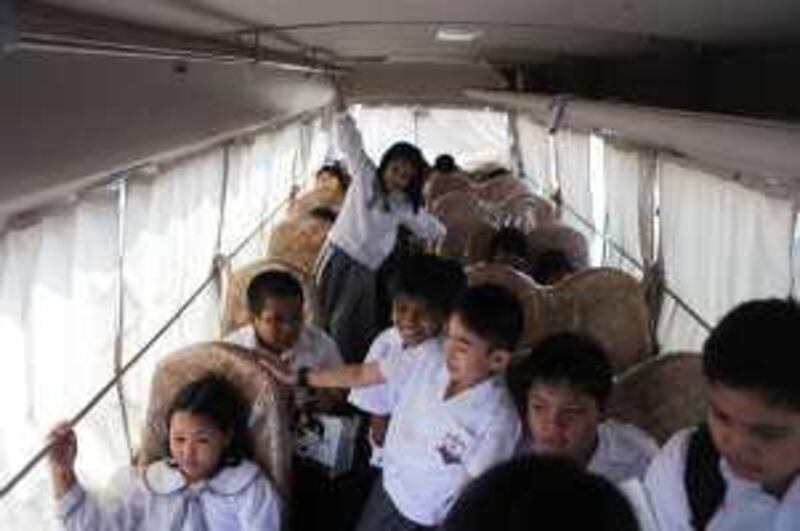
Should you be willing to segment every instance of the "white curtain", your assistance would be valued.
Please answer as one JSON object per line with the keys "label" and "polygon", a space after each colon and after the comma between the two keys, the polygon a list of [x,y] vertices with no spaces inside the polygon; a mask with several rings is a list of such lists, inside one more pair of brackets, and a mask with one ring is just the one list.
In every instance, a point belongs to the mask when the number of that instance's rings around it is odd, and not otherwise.
{"label": "white curtain", "polygon": [[532,182],[536,190],[543,194],[548,195],[555,191],[554,177],[551,172],[552,166],[549,134],[546,127],[533,120],[528,114],[518,113],[516,123],[517,134],[524,177]]}
{"label": "white curtain", "polygon": [[[112,187],[95,190],[71,205],[45,214],[27,228],[7,230],[0,238],[0,334],[4,339],[3,354],[0,358],[0,402],[4,404],[2,436],[0,440],[0,482],[5,483],[44,442],[45,435],[56,422],[73,416],[113,374],[113,349],[117,315],[117,283],[118,227],[116,191]],[[115,467],[129,458],[116,396],[112,393],[78,428],[80,448],[77,465],[83,479],[90,481],[104,481]],[[0,503],[0,521],[6,529],[50,529],[54,523],[45,517],[51,513],[49,481],[45,467],[40,466]]]}
{"label": "white curtain", "polygon": [[368,107],[356,105],[349,110],[361,132],[365,150],[377,166],[383,154],[394,142],[403,141],[414,143],[416,139],[415,122],[413,111],[408,107],[392,107],[388,106],[374,107]]}
{"label": "white curtain", "polygon": [[[688,165],[676,159],[664,157],[659,161],[661,240],[667,286],[712,326],[735,305],[746,300],[773,296],[786,297],[791,291],[791,246],[793,227],[793,208],[789,201],[770,198]],[[690,318],[689,314],[668,298],[659,325],[659,340],[664,350],[699,350],[707,332]]]}

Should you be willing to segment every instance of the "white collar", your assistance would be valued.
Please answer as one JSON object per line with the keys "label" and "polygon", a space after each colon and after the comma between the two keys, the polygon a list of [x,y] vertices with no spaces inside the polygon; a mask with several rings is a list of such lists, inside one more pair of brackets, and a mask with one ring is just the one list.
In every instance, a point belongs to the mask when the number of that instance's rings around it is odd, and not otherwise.
{"label": "white collar", "polygon": [[144,471],[144,481],[149,490],[155,494],[164,495],[170,495],[187,488],[197,492],[203,491],[207,489],[218,495],[235,495],[249,486],[260,475],[260,469],[251,461],[243,460],[239,465],[231,467],[223,467],[212,478],[189,485],[178,469],[169,465],[166,459],[162,459],[151,464]]}

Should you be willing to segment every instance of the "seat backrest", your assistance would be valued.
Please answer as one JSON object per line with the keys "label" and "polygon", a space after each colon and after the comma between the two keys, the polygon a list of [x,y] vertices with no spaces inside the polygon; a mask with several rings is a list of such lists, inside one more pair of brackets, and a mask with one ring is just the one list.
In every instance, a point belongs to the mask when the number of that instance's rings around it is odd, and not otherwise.
{"label": "seat backrest", "polygon": [[276,259],[292,265],[306,275],[312,275],[319,255],[332,224],[326,220],[305,214],[290,217],[277,224],[266,237],[267,258]]}
{"label": "seat backrest", "polygon": [[518,298],[523,308],[524,320],[524,326],[520,345],[528,345],[541,335],[537,328],[543,321],[541,298],[532,295],[536,290],[540,289],[530,276],[508,265],[493,263],[482,263],[468,267],[466,271],[469,286],[485,283],[497,284],[507,289]]}
{"label": "seat backrest", "polygon": [[547,199],[530,193],[511,197],[499,204],[499,208],[504,214],[506,218],[505,223],[514,226],[527,233],[532,231],[537,228],[547,226],[554,224],[556,220],[555,209],[554,205]]}
{"label": "seat backrest", "polygon": [[696,353],[667,353],[648,360],[620,375],[615,387],[608,409],[609,416],[635,425],[652,435],[659,443],[663,443],[673,434],[681,429],[697,425],[704,421],[708,404],[706,384],[702,372],[702,357]]}
{"label": "seat backrest", "polygon": [[306,214],[315,208],[320,207],[326,207],[338,212],[340,209],[344,196],[340,190],[329,187],[319,187],[310,190],[298,196],[290,203],[288,211],[290,215],[299,215]]}
{"label": "seat backrest", "polygon": [[278,259],[269,258],[252,263],[229,274],[225,290],[222,316],[220,325],[221,337],[225,337],[230,332],[249,323],[250,319],[246,298],[247,290],[250,282],[254,277],[262,272],[270,270],[279,270],[291,273],[300,281],[304,291],[304,315],[306,323],[313,324],[316,319],[316,299],[312,276],[291,263]]}
{"label": "seat backrest", "polygon": [[532,192],[526,183],[521,179],[510,174],[505,174],[481,183],[474,187],[474,191],[481,200],[491,203],[501,203],[517,197],[529,194]]}
{"label": "seat backrest", "polygon": [[271,480],[284,499],[288,495],[291,469],[291,446],[292,442],[287,412],[287,398],[276,383],[256,367],[248,357],[253,355],[247,350],[227,343],[211,342],[197,344],[170,354],[159,363],[152,380],[146,421],[142,435],[142,445],[138,453],[138,464],[144,466],[167,456],[168,440],[167,416],[169,407],[177,393],[186,385],[210,373],[223,377],[232,383],[251,407],[250,418],[250,432],[254,448],[254,460]]}
{"label": "seat backrest", "polygon": [[488,253],[488,243],[485,236],[493,230],[493,226],[487,221],[484,207],[470,190],[456,190],[443,195],[432,204],[430,211],[438,217],[447,228],[447,234],[444,240],[440,243],[438,251],[440,255],[468,262],[472,262],[486,257],[470,255]]}
{"label": "seat backrest", "polygon": [[424,195],[426,203],[430,205],[436,200],[447,193],[456,190],[467,190],[471,188],[473,183],[469,176],[463,172],[440,173],[436,172],[427,180],[424,190]]}

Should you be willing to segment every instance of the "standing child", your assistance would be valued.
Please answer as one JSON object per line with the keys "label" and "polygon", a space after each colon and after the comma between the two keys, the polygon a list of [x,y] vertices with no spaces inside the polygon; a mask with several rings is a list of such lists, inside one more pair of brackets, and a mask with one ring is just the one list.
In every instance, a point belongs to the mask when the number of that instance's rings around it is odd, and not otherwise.
{"label": "standing child", "polygon": [[658,448],[654,440],[634,426],[603,419],[605,408],[613,387],[613,370],[602,347],[588,337],[572,333],[563,333],[546,339],[534,348],[528,357],[510,371],[510,378],[527,432],[521,452],[565,457],[581,467],[617,483],[633,478],[641,479]]}
{"label": "standing child", "polygon": [[246,426],[247,408],[230,383],[216,376],[207,376],[184,387],[175,398],[168,412],[169,442],[164,452],[167,457],[142,469],[125,469],[117,476],[115,497],[105,501],[85,492],[75,476],[74,464],[77,453],[77,443],[74,433],[68,425],[62,423],[51,432],[50,466],[60,519],[68,530],[87,530],[132,531],[142,529],[164,529],[180,531],[217,531],[252,530],[279,531],[281,509],[277,494],[268,480],[250,459],[252,451]]}
{"label": "standing child", "polygon": [[423,356],[418,356],[410,369],[401,364],[398,357],[384,359],[380,362],[345,366],[336,370],[293,373],[272,363],[267,367],[283,382],[319,387],[349,387],[402,382],[385,442],[382,478],[374,487],[358,526],[361,531],[422,530],[439,524],[464,486],[491,466],[510,457],[519,440],[520,425],[502,375],[522,332],[523,318],[521,306],[513,295],[501,287],[487,284],[468,288],[450,316],[445,340]]}
{"label": "standing child", "polygon": [[361,138],[353,120],[348,114],[342,114],[338,121],[338,141],[352,176],[352,181],[337,219],[328,236],[328,245],[321,258],[318,276],[320,309],[322,326],[334,337],[347,362],[361,362],[376,332],[378,309],[378,286],[377,271],[395,247],[398,228],[404,226],[423,239],[430,240],[442,237],[445,232],[444,225],[422,208],[422,187],[427,165],[422,153],[417,147],[404,142],[396,143],[385,152],[377,168],[364,151]]}
{"label": "standing child", "polygon": [[800,307],[795,301],[772,299],[747,302],[732,310],[712,331],[703,348],[703,371],[709,386],[709,408],[706,427],[683,430],[671,438],[649,468],[645,482],[660,528],[666,531],[708,530],[713,531],[795,531],[800,529],[800,357],[797,350],[800,337]]}

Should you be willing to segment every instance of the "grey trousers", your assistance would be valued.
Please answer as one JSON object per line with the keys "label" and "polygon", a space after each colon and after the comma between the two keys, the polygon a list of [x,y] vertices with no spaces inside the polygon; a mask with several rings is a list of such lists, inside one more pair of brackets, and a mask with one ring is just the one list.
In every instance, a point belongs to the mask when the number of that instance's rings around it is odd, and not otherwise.
{"label": "grey trousers", "polygon": [[319,321],[322,328],[326,330],[336,342],[346,363],[361,363],[365,357],[371,342],[378,333],[376,312],[377,298],[376,273],[356,261],[336,246],[330,246],[320,264],[321,268],[317,277],[318,281],[317,289]]}
{"label": "grey trousers", "polygon": [[429,527],[418,524],[406,518],[396,509],[388,495],[383,488],[382,477],[378,477],[374,485],[355,531],[423,531],[436,529],[433,527]]}

